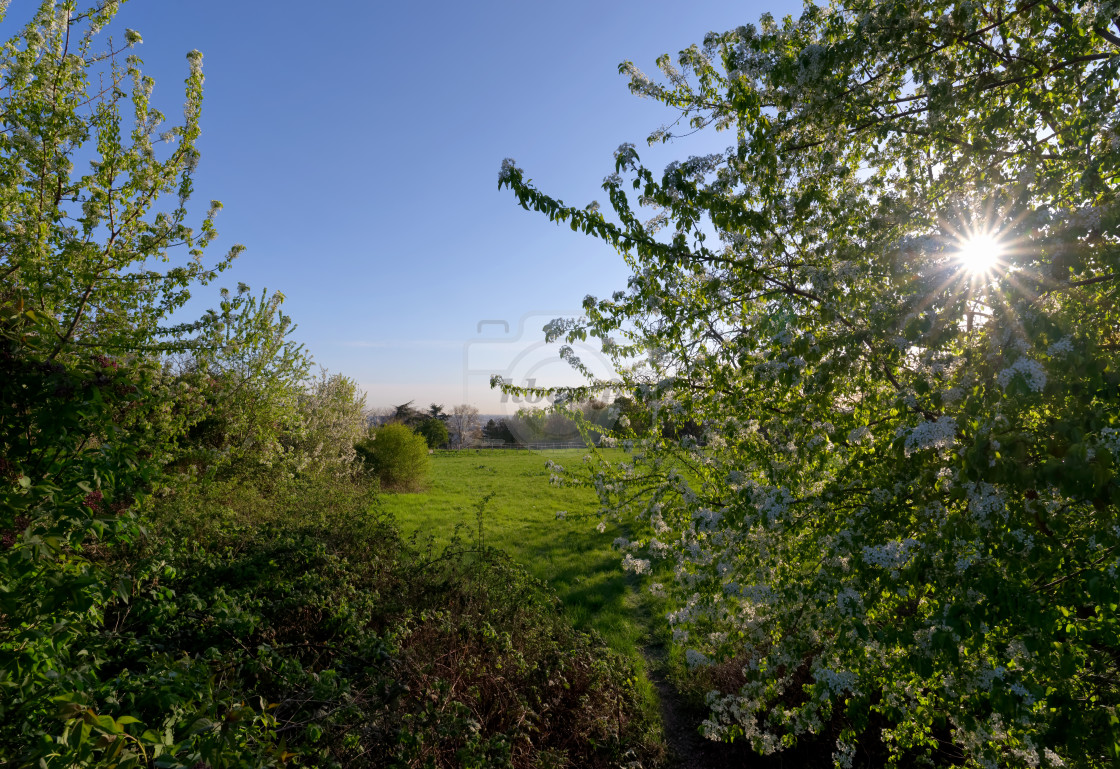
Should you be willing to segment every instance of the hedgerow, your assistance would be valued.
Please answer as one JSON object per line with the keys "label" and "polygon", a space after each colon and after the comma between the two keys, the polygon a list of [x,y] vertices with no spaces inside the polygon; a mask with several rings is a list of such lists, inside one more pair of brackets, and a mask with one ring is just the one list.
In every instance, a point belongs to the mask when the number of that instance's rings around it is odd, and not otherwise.
{"label": "hedgerow", "polygon": [[[0,670],[0,765],[26,767],[496,766],[606,766],[643,755],[644,727],[626,665],[596,641],[567,627],[548,592],[499,554],[461,543],[437,555],[405,544],[377,505],[350,449],[363,424],[361,395],[350,379],[309,375],[310,360],[291,337],[280,294],[222,291],[219,307],[194,323],[171,323],[192,289],[216,279],[240,249],[208,265],[202,252],[214,236],[215,202],[197,230],[185,224],[196,164],[202,87],[201,54],[190,53],[184,123],[169,128],[151,102],[152,85],[128,51],[141,38],[129,29],[118,47],[95,52],[97,34],[112,21],[116,2],[79,9],[74,2],[44,2],[28,27],[0,49],[0,210]],[[86,175],[75,172],[71,158],[87,150],[94,162]]]}

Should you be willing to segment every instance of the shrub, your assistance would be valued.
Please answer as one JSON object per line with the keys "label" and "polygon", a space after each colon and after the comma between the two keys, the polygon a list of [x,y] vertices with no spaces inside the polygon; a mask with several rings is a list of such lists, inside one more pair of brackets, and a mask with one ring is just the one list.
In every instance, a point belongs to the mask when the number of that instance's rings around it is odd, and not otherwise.
{"label": "shrub", "polygon": [[426,477],[429,467],[428,445],[423,436],[418,435],[406,426],[399,424],[390,424],[378,428],[370,438],[355,445],[355,449],[368,471],[379,479],[382,488],[400,491],[414,491],[418,489]]}
{"label": "shrub", "polygon": [[222,312],[209,314],[219,326],[204,346],[167,361],[169,370],[180,379],[183,392],[193,392],[204,399],[205,405],[181,446],[180,470],[185,463],[222,479],[243,476],[267,469],[281,475],[296,472],[312,458],[314,446],[307,446],[308,422],[316,423],[315,406],[307,400],[323,400],[321,390],[310,377],[311,357],[289,337],[294,328],[291,318],[282,312],[284,298],[281,292],[254,294],[242,283],[235,292],[222,289]]}
{"label": "shrub", "polygon": [[[145,722],[184,731],[202,715],[211,723],[176,749],[181,765],[236,749],[270,758],[280,745],[302,765],[326,767],[609,767],[627,759],[644,763],[657,755],[629,665],[594,637],[572,629],[547,589],[500,553],[455,543],[441,553],[404,543],[391,520],[379,514],[368,489],[348,479],[326,476],[265,487],[239,481],[194,484],[165,499],[151,520],[152,541],[142,559],[163,566],[159,590],[137,589],[131,603],[117,602],[108,611],[116,644],[112,664],[135,672],[106,686]],[[175,661],[203,691],[180,691],[184,712],[166,710],[150,692],[144,670],[163,671],[159,655]],[[215,728],[234,709],[226,703],[241,703],[237,715],[269,720],[262,725]],[[222,672],[218,686],[199,676],[210,665]]]}

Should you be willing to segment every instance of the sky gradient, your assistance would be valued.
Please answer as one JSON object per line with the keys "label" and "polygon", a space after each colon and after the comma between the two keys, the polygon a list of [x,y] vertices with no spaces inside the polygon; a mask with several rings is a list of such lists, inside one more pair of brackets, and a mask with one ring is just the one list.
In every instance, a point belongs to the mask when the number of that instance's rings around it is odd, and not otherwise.
{"label": "sky gradient", "polygon": [[[416,399],[417,405],[470,401],[485,413],[500,413],[499,395],[488,390],[479,371],[491,365],[548,384],[563,372],[554,350],[542,347],[540,328],[551,316],[578,311],[585,294],[600,296],[625,287],[628,272],[620,257],[605,245],[520,209],[510,191],[496,189],[501,159],[511,156],[542,189],[575,205],[606,198],[599,185],[613,169],[613,151],[621,142],[635,142],[644,161],[659,169],[668,161],[726,146],[730,135],[702,135],[654,149],[644,147],[647,134],[675,117],[657,104],[632,96],[616,67],[627,58],[652,75],[656,57],[701,42],[705,33],[756,21],[764,10],[779,16],[798,11],[800,4],[716,2],[544,2],[431,3],[135,0],[125,3],[111,31],[120,38],[126,26],[140,32],[145,42],[137,51],[156,80],[155,100],[173,120],[180,110],[187,51],[201,49],[206,82],[194,207],[199,221],[209,199],[222,200],[214,257],[240,242],[248,249],[219,283],[282,290],[286,309],[299,326],[295,334],[321,365],[356,379],[374,408]],[[34,4],[14,0],[4,32],[9,37]],[[213,305],[213,293],[199,292],[198,309]]]}

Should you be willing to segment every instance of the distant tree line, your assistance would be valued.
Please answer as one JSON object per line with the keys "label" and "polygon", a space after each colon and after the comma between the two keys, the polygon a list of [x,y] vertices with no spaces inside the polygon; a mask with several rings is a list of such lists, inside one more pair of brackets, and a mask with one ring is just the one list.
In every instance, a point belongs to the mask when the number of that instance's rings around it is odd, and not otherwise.
{"label": "distant tree line", "polygon": [[372,429],[392,424],[401,425],[424,438],[429,449],[456,449],[498,444],[514,446],[582,442],[598,444],[603,436],[625,426],[636,434],[646,435],[653,431],[665,438],[676,439],[688,434],[698,441],[703,432],[701,425],[690,421],[683,424],[658,419],[657,408],[624,394],[611,400],[593,399],[570,403],[557,403],[545,408],[527,408],[505,417],[491,417],[484,423],[480,420],[478,408],[467,404],[455,405],[448,414],[442,404],[431,403],[426,411],[415,408],[412,401],[372,411],[368,417]]}
{"label": "distant tree line", "polygon": [[402,404],[372,412],[370,417],[371,427],[393,424],[404,425],[425,439],[430,449],[445,448],[460,448],[476,444],[482,437],[477,408],[467,404],[460,404],[453,407],[450,413],[446,413],[443,404],[431,403],[426,413],[412,407],[413,400]]}
{"label": "distant tree line", "polygon": [[646,435],[653,431],[668,438],[677,438],[688,433],[698,440],[702,432],[701,426],[692,422],[681,424],[664,424],[658,418],[657,407],[641,403],[635,398],[623,395],[609,401],[596,399],[566,404],[555,404],[549,408],[523,409],[508,417],[490,418],[480,431],[483,439],[515,445],[567,443],[583,440],[590,443],[600,443],[603,436],[617,431],[625,426],[637,434]]}

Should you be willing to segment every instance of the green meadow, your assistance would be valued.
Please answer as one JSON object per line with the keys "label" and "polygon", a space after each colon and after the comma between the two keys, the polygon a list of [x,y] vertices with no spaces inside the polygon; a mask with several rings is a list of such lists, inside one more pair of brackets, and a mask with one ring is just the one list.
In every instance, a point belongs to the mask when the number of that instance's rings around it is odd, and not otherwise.
{"label": "green meadow", "polygon": [[626,533],[611,524],[602,533],[596,530],[598,501],[592,488],[550,485],[549,459],[570,469],[581,464],[585,449],[547,451],[475,450],[435,453],[426,490],[418,493],[381,495],[380,505],[395,517],[404,536],[414,536],[421,542],[427,537],[436,549],[449,543],[457,534],[469,543],[481,536],[482,544],[503,550],[557,593],[571,622],[579,629],[596,631],[616,650],[628,656],[643,670],[642,647],[655,641],[650,631],[660,603],[648,593],[644,580],[621,571],[619,553],[611,547],[615,538]]}

